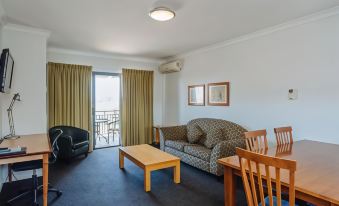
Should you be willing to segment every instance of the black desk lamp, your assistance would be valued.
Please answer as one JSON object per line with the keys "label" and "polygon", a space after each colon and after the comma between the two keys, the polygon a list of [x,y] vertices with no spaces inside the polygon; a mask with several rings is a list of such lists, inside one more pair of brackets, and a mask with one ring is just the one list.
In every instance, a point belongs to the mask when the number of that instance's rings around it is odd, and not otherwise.
{"label": "black desk lamp", "polygon": [[13,116],[12,112],[15,101],[21,101],[19,93],[16,93],[13,98],[9,107],[7,110],[8,113],[8,117],[10,129],[10,134],[4,137],[4,139],[16,139],[21,137],[16,135],[15,136],[15,132]]}

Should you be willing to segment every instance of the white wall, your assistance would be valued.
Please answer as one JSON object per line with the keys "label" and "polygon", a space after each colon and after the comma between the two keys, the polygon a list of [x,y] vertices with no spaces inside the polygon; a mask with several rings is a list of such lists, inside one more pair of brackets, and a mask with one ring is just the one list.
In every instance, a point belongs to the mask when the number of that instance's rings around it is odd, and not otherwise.
{"label": "white wall", "polygon": [[[339,15],[292,27],[222,47],[193,53],[186,55],[184,68],[181,72],[166,75],[166,97],[165,124],[183,124],[194,118],[205,117],[220,118],[236,122],[251,130],[267,128],[272,142],[273,138],[272,131],[274,127],[289,125],[293,126],[295,137],[315,140],[339,144],[339,79]],[[229,81],[231,85],[230,96],[230,107],[207,106],[203,107],[187,106],[187,86],[195,84],[218,82]],[[299,98],[295,101],[288,101],[287,96],[289,88],[299,89]]]}
{"label": "white wall", "polygon": [[16,102],[13,112],[16,134],[24,134],[45,133],[47,130],[46,99],[46,46],[47,34],[39,31],[39,32],[26,28],[13,25],[7,25],[3,28],[2,41],[2,48],[9,48],[15,62],[11,93],[3,96],[3,112],[2,116],[3,124],[3,135],[9,134],[9,129],[7,117],[5,110],[9,105],[14,93],[20,92],[22,102]]}
{"label": "white wall", "polygon": [[164,75],[160,74],[158,71],[159,62],[155,60],[130,59],[109,57],[103,56],[96,56],[84,53],[66,51],[55,49],[50,49],[47,54],[47,58],[48,62],[53,62],[73,64],[88,65],[93,66],[93,71],[104,72],[117,73],[121,73],[123,68],[154,70],[154,123],[161,126],[163,119],[162,109],[163,99],[163,81]]}
{"label": "white wall", "polygon": [[[21,134],[44,133],[47,131],[46,98],[46,41],[48,36],[48,32],[21,26],[7,24],[2,28],[1,35],[1,48],[9,48],[15,62],[12,86],[10,94],[0,94],[0,135],[3,136],[9,134],[9,130],[7,114],[6,110],[9,105],[14,93],[20,92],[22,101],[15,104],[13,113],[15,125],[16,134]],[[2,172],[2,177],[0,180],[0,186],[7,175],[6,168],[0,168],[0,176]],[[20,174],[15,175],[20,178]],[[32,174],[30,173],[27,177],[28,177]]]}

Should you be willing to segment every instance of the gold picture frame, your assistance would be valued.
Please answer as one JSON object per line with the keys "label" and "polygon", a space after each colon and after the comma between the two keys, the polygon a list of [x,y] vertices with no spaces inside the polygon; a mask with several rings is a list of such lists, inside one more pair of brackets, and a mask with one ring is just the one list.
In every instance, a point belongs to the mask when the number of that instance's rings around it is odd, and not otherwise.
{"label": "gold picture frame", "polygon": [[230,104],[230,83],[228,82],[220,82],[218,83],[209,83],[208,86],[208,105],[215,106],[229,106]]}

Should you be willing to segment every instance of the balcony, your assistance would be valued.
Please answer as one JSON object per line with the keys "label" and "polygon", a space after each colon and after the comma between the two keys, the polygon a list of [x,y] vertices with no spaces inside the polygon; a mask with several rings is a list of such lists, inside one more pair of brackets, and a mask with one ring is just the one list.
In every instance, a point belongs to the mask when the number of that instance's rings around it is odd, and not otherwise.
{"label": "balcony", "polygon": [[95,111],[94,130],[94,142],[95,148],[100,148],[120,145],[120,111],[118,110],[112,110],[110,111]]}

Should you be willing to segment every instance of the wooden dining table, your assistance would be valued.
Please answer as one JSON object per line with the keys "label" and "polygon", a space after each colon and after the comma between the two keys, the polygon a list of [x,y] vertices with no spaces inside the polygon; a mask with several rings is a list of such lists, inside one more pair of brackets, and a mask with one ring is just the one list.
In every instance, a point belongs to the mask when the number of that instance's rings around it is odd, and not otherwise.
{"label": "wooden dining table", "polygon": [[[307,140],[303,140],[288,144],[269,148],[260,152],[268,155],[297,161],[297,169],[295,175],[295,182],[296,198],[302,200],[303,200],[318,206],[339,206],[339,145]],[[224,166],[224,190],[225,206],[236,206],[236,186],[237,176],[241,175],[238,155],[220,159],[219,158],[218,163]],[[281,176],[282,185],[286,191],[288,188],[288,173],[282,172]],[[271,177],[273,181],[275,177]]]}

